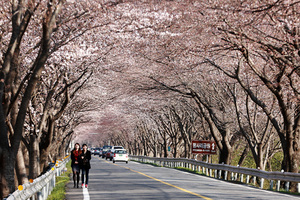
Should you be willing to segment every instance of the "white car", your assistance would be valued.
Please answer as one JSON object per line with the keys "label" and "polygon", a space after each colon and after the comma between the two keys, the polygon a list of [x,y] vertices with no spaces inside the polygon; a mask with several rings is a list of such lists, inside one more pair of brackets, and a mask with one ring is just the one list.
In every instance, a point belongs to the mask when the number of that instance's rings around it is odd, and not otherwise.
{"label": "white car", "polygon": [[124,146],[112,146],[111,150],[112,148],[112,151],[117,150],[125,149],[122,147]]}
{"label": "white car", "polygon": [[124,150],[123,146],[112,146],[111,150],[110,157],[106,159],[110,159],[110,161],[112,161],[114,152],[116,151],[114,150]]}
{"label": "white car", "polygon": [[90,150],[91,154],[94,154],[95,148],[91,148]]}
{"label": "white car", "polygon": [[113,163],[121,161],[119,162],[126,162],[127,165],[128,161],[128,154],[126,150],[125,149],[121,149],[119,150],[115,150],[113,154]]}

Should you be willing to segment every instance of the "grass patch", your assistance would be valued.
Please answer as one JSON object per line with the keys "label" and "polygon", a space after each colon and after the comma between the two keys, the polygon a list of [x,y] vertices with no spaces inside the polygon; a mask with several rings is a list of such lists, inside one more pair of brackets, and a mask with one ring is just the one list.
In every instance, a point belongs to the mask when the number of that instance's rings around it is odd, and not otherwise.
{"label": "grass patch", "polygon": [[65,199],[66,188],[66,184],[70,181],[70,175],[72,172],[71,165],[71,161],[70,161],[66,164],[67,170],[67,171],[60,176],[58,177],[56,177],[56,184],[53,190],[49,196],[48,196],[47,200],[60,200]]}
{"label": "grass patch", "polygon": [[285,189],[280,189],[278,192],[280,193],[292,195],[298,197],[300,196],[300,193],[294,193],[289,191],[283,190]]}

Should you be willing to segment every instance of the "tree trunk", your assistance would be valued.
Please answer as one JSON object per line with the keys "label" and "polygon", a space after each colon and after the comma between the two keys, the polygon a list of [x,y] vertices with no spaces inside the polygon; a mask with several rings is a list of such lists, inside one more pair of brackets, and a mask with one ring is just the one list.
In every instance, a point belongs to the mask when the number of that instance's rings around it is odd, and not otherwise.
{"label": "tree trunk", "polygon": [[248,145],[247,145],[244,150],[241,156],[240,157],[239,162],[238,160],[238,165],[241,166],[242,166],[243,163],[246,158],[247,155],[249,151],[249,149]]}
{"label": "tree trunk", "polygon": [[222,163],[226,164],[230,164],[231,152],[231,147],[227,145],[223,140],[222,143],[223,144],[222,147],[224,148],[220,149],[218,150],[220,150],[219,159],[219,163],[222,164]]}
{"label": "tree trunk", "polygon": [[168,156],[167,142],[165,138],[164,139],[164,146],[163,144],[164,157],[167,158]]}
{"label": "tree trunk", "polygon": [[[293,130],[290,134],[292,138],[292,140],[289,139],[288,146],[287,144],[289,155],[289,164],[290,170],[288,171],[295,173],[299,173],[299,168],[300,150],[300,115],[299,117],[300,112],[298,112],[298,116],[296,117],[294,129]],[[294,182],[292,182],[291,185],[291,192],[297,192],[297,186],[298,184]],[[299,109],[300,111],[300,108],[298,108]]]}
{"label": "tree trunk", "polygon": [[134,143],[133,151],[133,155],[138,155],[138,151],[136,138],[135,140],[134,138],[133,145]]}
{"label": "tree trunk", "polygon": [[222,127],[217,126],[216,117],[210,107],[202,102],[201,97],[196,92],[192,91],[192,94],[195,101],[198,106],[199,109],[205,120],[208,124],[212,135],[218,147],[220,152],[219,159],[219,163],[230,164],[231,158],[232,148],[229,141],[230,132],[229,128],[225,127],[220,128]]}
{"label": "tree trunk", "polygon": [[188,158],[189,156],[188,157],[189,154],[187,150],[187,144],[185,138],[184,141],[184,158]]}
{"label": "tree trunk", "polygon": [[[4,180],[2,177],[3,177],[3,173],[2,170],[0,170],[0,199],[3,199],[4,198],[3,191],[3,186],[2,184]],[[0,169],[4,169],[3,168],[3,165],[2,167],[3,163],[3,158],[2,149],[0,149]]]}
{"label": "tree trunk", "polygon": [[3,155],[3,160],[0,162],[3,163],[3,174],[2,181],[3,193],[4,197],[8,196],[11,193],[15,191],[15,175],[14,171],[15,167],[15,160],[16,162],[15,154],[13,151],[5,152],[4,150]]}
{"label": "tree trunk", "polygon": [[22,148],[19,148],[18,155],[17,153],[16,166],[16,172],[18,181],[18,185],[23,185],[23,184],[28,182],[28,179],[26,169]]}
{"label": "tree trunk", "polygon": [[262,143],[258,143],[257,146],[257,157],[256,164],[257,168],[261,169],[259,170],[264,170],[263,160],[263,156]]}
{"label": "tree trunk", "polygon": [[155,142],[154,147],[154,153],[153,157],[157,157],[157,146]]}
{"label": "tree trunk", "polygon": [[48,120],[48,129],[46,135],[45,133],[43,138],[41,138],[40,147],[40,170],[44,173],[48,166],[48,162],[49,150],[53,136],[54,132],[54,123],[50,116]]}
{"label": "tree trunk", "polygon": [[30,179],[34,179],[38,177],[40,174],[40,156],[39,147],[39,143],[37,139],[37,137],[35,133],[32,133],[30,136],[30,141],[29,158],[29,177]]}
{"label": "tree trunk", "polygon": [[175,141],[173,147],[174,145],[173,149],[174,147],[173,154],[173,158],[176,158],[177,156],[177,140],[176,142],[177,138],[175,136]]}
{"label": "tree trunk", "polygon": [[[0,175],[1,173],[0,188],[1,193],[0,199],[2,199],[7,196],[10,192],[14,191],[14,168],[15,164],[13,154],[10,149],[8,141],[8,136],[7,127],[5,122],[6,118],[6,116],[3,109],[3,105],[1,102],[0,107],[0,160]],[[4,89],[4,73],[0,71],[0,97],[1,101],[3,99]]]}
{"label": "tree trunk", "polygon": [[144,155],[144,156],[148,156],[147,148],[146,145],[146,141],[144,139],[143,141]]}

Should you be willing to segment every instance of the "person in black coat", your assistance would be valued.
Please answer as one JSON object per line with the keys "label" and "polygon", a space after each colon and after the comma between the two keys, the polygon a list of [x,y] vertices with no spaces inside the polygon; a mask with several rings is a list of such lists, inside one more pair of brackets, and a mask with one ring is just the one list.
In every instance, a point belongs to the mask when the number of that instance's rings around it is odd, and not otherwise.
{"label": "person in black coat", "polygon": [[[78,189],[80,170],[80,156],[82,153],[81,149],[80,148],[80,144],[78,143],[76,143],[73,150],[72,149],[71,156],[71,161],[72,159],[71,165],[73,174],[74,188],[77,187]],[[77,183],[76,181],[77,179]]]}
{"label": "person in black coat", "polygon": [[[87,189],[88,187],[89,171],[89,170],[91,167],[90,163],[91,157],[91,153],[88,149],[87,151],[87,146],[88,145],[84,144],[82,146],[83,149],[82,152],[80,156],[80,166],[82,170],[82,177],[81,175],[82,181],[82,188],[86,187]],[[85,177],[85,182],[84,180]]]}

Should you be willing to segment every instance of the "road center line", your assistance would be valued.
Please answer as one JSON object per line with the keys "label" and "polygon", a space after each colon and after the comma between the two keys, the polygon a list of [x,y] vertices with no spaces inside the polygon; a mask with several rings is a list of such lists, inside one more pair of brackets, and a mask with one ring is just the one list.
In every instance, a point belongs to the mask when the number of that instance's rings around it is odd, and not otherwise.
{"label": "road center line", "polygon": [[175,188],[185,192],[196,196],[202,198],[206,200],[212,200],[212,199],[201,195],[190,191],[177,186],[171,184],[166,182],[150,176],[141,172],[133,170],[127,167],[119,166],[127,169],[128,169],[133,172],[140,174],[154,180],[162,183]]}

